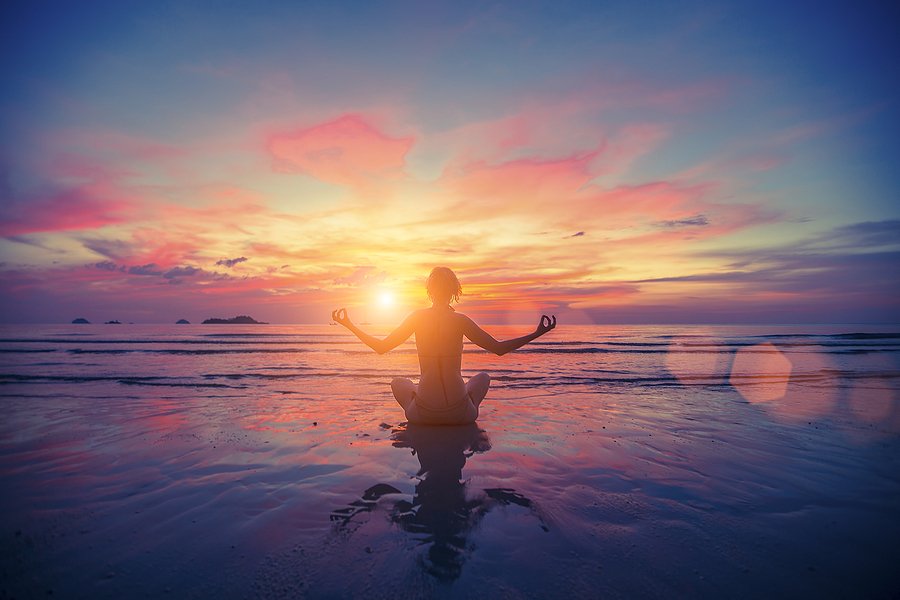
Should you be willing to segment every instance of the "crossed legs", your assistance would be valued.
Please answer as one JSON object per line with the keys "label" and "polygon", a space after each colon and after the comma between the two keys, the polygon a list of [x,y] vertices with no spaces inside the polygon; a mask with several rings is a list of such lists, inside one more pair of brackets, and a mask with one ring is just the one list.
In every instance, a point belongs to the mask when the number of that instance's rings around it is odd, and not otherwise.
{"label": "crossed legs", "polygon": [[397,377],[393,379],[391,383],[391,388],[394,396],[397,401],[405,411],[413,402],[413,395],[416,390],[416,385],[409,379]]}
{"label": "crossed legs", "polygon": [[466,384],[467,393],[472,402],[473,406],[477,409],[479,408],[480,404],[487,394],[490,384],[491,378],[487,373],[481,372],[469,379],[469,380]]}
{"label": "crossed legs", "polygon": [[[466,415],[462,420],[466,422],[473,422],[477,419],[480,405],[487,393],[490,385],[490,376],[486,373],[482,372],[469,379],[465,386],[467,395],[471,402],[466,410]],[[420,421],[418,408],[413,400],[417,387],[411,380],[404,378],[394,378],[391,383],[391,387],[394,397],[403,409],[408,420],[412,422]]]}

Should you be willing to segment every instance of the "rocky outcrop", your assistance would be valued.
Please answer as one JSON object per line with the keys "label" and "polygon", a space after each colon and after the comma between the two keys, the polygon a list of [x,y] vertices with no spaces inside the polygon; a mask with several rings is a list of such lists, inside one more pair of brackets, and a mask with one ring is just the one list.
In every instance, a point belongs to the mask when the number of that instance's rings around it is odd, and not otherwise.
{"label": "rocky outcrop", "polygon": [[240,315],[229,319],[217,318],[209,318],[203,321],[202,324],[269,324],[267,323],[257,321],[251,317],[246,315]]}

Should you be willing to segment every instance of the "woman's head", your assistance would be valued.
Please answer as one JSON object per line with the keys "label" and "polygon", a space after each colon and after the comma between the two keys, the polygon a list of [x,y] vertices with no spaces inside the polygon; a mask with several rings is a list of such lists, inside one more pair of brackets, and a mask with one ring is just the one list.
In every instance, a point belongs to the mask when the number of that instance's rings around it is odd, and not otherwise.
{"label": "woman's head", "polygon": [[432,302],[449,304],[452,300],[458,302],[462,290],[458,278],[452,270],[446,267],[435,267],[428,277],[426,284],[427,293]]}

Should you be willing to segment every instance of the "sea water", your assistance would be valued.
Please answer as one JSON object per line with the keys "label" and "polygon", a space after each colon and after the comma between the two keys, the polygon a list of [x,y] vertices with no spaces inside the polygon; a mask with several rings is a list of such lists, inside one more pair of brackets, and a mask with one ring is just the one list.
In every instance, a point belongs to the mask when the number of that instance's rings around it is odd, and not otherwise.
{"label": "sea water", "polygon": [[[389,354],[379,357],[338,326],[120,325],[7,326],[0,327],[1,380],[6,397],[18,395],[36,398],[48,395],[125,398],[146,393],[184,394],[190,397],[209,393],[240,398],[246,393],[304,395],[310,384],[323,394],[309,401],[322,401],[347,395],[385,396],[385,384],[395,376],[417,377],[418,367],[412,338]],[[879,406],[856,406],[854,390],[897,390],[900,361],[900,331],[897,327],[862,325],[801,326],[565,326],[511,354],[498,359],[466,341],[463,376],[486,370],[492,375],[494,389],[536,388],[549,395],[576,391],[639,394],[651,388],[690,386],[713,389],[729,385],[750,398],[782,399],[787,395],[787,386],[812,388],[829,396],[829,405],[816,410],[851,410],[888,416],[887,392],[875,391]],[[525,327],[493,327],[492,332],[500,338],[525,334]]]}
{"label": "sea water", "polygon": [[[489,592],[514,597],[569,594],[740,596],[767,594],[877,594],[896,588],[889,551],[899,533],[900,327],[863,325],[795,326],[563,326],[512,354],[498,358],[466,343],[462,375],[488,372],[493,380],[476,429],[425,431],[407,427],[388,387],[393,376],[417,378],[414,341],[377,356],[339,326],[129,325],[19,326],[0,327],[0,472],[4,578],[12,594],[38,595],[50,590],[64,597],[202,595],[461,597]],[[499,339],[522,335],[528,327],[488,327]]]}

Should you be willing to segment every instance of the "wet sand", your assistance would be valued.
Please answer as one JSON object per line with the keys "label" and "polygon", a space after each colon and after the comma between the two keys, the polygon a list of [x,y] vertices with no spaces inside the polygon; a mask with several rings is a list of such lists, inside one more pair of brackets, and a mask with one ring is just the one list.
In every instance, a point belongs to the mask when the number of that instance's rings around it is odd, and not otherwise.
{"label": "wet sand", "polygon": [[0,464],[2,475],[2,596],[9,597],[116,598],[183,597],[561,597],[892,597],[900,587],[893,553],[900,534],[900,460],[896,418],[874,425],[837,410],[821,417],[791,406],[790,419],[776,402],[760,407],[731,390],[675,388],[623,395],[577,393],[546,395],[539,389],[492,389],[477,427],[435,428],[406,426],[388,394],[322,402],[283,397],[134,398],[124,402],[107,399],[5,397]]}

